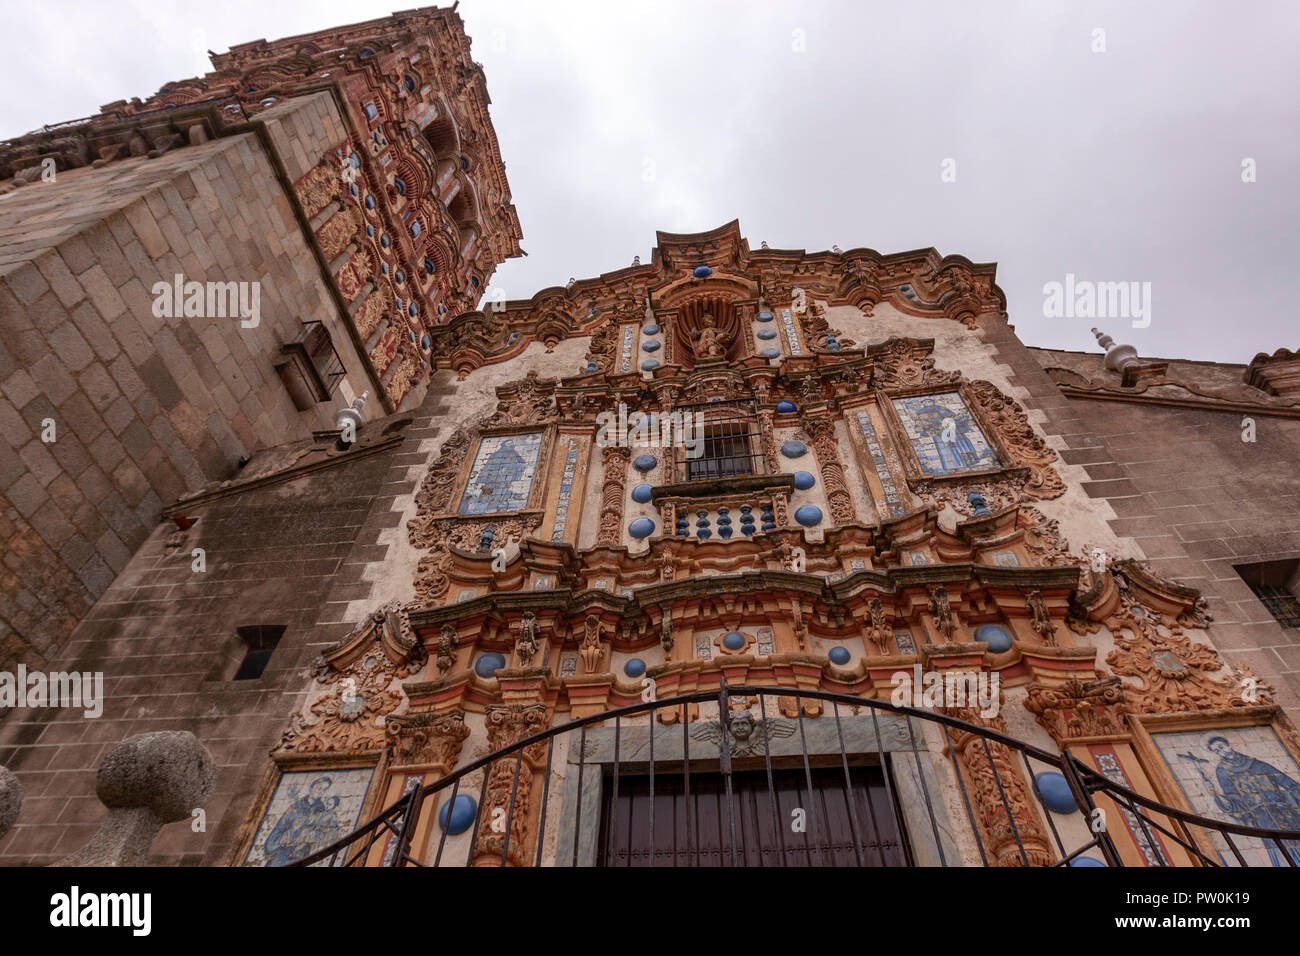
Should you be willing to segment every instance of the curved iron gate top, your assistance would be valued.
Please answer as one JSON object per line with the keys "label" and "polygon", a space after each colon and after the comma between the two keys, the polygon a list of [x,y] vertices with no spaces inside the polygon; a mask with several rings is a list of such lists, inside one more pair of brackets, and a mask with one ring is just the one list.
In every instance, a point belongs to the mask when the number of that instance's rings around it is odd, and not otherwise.
{"label": "curved iron gate top", "polygon": [[[441,828],[432,862],[414,858],[409,844],[427,798],[447,791],[445,805],[455,804],[463,778],[483,769],[466,866],[484,858],[483,846],[500,844],[499,864],[543,865],[555,742],[560,735],[578,734],[576,780],[572,798],[572,845],[555,848],[557,865],[591,862],[582,851],[582,816],[601,815],[601,806],[583,806],[584,774],[602,774],[601,764],[587,764],[589,728],[612,724],[613,758],[608,764],[613,803],[618,804],[620,781],[631,772],[648,777],[650,846],[654,848],[656,774],[655,742],[676,729],[656,722],[658,711],[680,709],[681,752],[669,756],[690,804],[692,773],[699,787],[700,742],[692,755],[692,731],[712,724],[688,721],[690,704],[716,703],[720,714],[712,738],[723,800],[718,820],[720,861],[735,867],[742,861],[736,822],[746,819],[736,806],[734,759],[762,757],[775,833],[785,852],[773,760],[775,736],[794,734],[785,724],[796,724],[799,737],[796,766],[803,771],[805,804],[812,805],[814,767],[807,744],[809,720],[803,716],[803,700],[828,702],[833,712],[810,722],[834,723],[853,855],[859,866],[882,846],[878,806],[882,801],[891,814],[886,830],[927,842],[939,866],[963,865],[950,834],[941,833],[942,800],[923,764],[913,717],[941,731],[966,820],[982,865],[1033,865],[1040,861],[1016,812],[1015,789],[1024,787],[1013,755],[1017,755],[1052,836],[1051,865],[1067,867],[1094,848],[1110,867],[1125,865],[1106,826],[1091,828],[1091,838],[1068,850],[1040,791],[1031,759],[1063,775],[1076,808],[1090,821],[1099,819],[1094,794],[1102,794],[1118,805],[1149,864],[1173,866],[1160,837],[1181,848],[1195,864],[1215,867],[1231,865],[1215,846],[1221,842],[1238,866],[1249,866],[1234,837],[1262,841],[1290,866],[1300,866],[1300,831],[1262,829],[1211,819],[1161,804],[1109,779],[1068,753],[1052,753],[999,732],[940,713],[834,692],[755,685],[727,685],[724,680],[718,689],[625,706],[550,727],[478,759],[436,781],[413,790],[338,841],[290,865],[369,865],[381,845],[380,866],[441,866],[448,830]],[[846,746],[840,704],[869,711],[886,800],[863,803],[850,766],[854,757]],[[521,847],[516,803],[527,750],[544,746],[546,753],[534,847]],[[882,717],[906,729],[906,745],[893,750],[919,787],[920,804],[902,809],[881,734]],[[650,715],[648,763],[640,753],[634,767],[622,750],[625,718]],[[492,774],[510,774],[509,800],[485,838],[484,802]],[[768,717],[768,698],[794,698],[797,716],[787,722]],[[699,846],[689,811],[685,826],[688,863],[699,865]],[[731,709],[731,697],[757,697],[760,718]],[[976,754],[965,774],[957,760],[954,733]],[[823,851],[803,830],[806,860]],[[990,840],[1000,844],[1000,857],[990,861]],[[899,810],[910,810],[910,825],[905,825]]]}

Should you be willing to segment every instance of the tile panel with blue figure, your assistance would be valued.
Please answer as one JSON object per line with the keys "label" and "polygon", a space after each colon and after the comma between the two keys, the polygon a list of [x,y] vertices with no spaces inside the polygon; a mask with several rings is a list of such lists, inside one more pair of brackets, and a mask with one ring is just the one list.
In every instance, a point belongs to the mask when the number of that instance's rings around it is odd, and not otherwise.
{"label": "tile panel with blue figure", "polygon": [[[1251,827],[1300,831],[1300,766],[1270,725],[1187,732],[1152,733],[1152,738],[1194,813],[1204,816]],[[1283,850],[1272,841],[1234,835],[1233,840],[1250,866],[1289,866]],[[1219,834],[1210,835],[1224,866],[1241,865]],[[1288,841],[1285,852],[1300,866],[1300,841]]]}
{"label": "tile panel with blue figure", "polygon": [[[373,768],[352,768],[287,772],[283,773],[263,815],[252,845],[245,859],[245,866],[283,866],[306,857],[345,836],[357,826],[373,774]],[[342,865],[344,855],[340,855],[337,865]]]}
{"label": "tile panel with blue figure", "polygon": [[491,514],[518,511],[526,508],[542,443],[542,432],[484,436],[481,440],[457,511],[463,515]]}
{"label": "tile panel with blue figure", "polygon": [[892,399],[894,410],[910,442],[923,474],[929,476],[944,476],[991,471],[1001,468],[1002,464],[959,392],[951,391],[916,396],[896,397]]}

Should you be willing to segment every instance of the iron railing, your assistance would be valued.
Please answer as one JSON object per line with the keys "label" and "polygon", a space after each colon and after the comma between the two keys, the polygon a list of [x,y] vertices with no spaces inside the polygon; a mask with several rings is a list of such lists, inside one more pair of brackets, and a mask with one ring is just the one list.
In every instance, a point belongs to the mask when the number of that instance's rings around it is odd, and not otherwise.
{"label": "iron railing", "polygon": [[[429,831],[441,831],[428,850],[433,859],[419,859],[410,845],[428,798],[445,795],[444,807],[454,807],[465,777],[483,771],[465,866],[483,862],[542,866],[547,852],[546,825],[554,800],[551,783],[556,739],[576,733],[578,740],[571,841],[553,848],[555,865],[590,863],[590,814],[602,815],[602,806],[584,806],[583,774],[605,773],[617,806],[620,780],[632,772],[648,779],[649,863],[701,865],[703,838],[690,804],[692,773],[698,781],[702,756],[721,778],[724,798],[715,833],[723,862],[736,867],[747,849],[737,835],[738,813],[732,784],[737,732],[746,729],[745,740],[761,730],[762,746],[748,750],[751,764],[761,748],[774,833],[783,859],[789,860],[774,782],[773,728],[768,719],[770,698],[793,699],[798,727],[799,747],[776,761],[803,771],[805,806],[813,806],[812,763],[837,765],[843,773],[853,856],[858,865],[882,845],[881,831],[926,840],[939,866],[966,865],[974,857],[953,852],[953,839],[939,823],[942,792],[928,785],[913,718],[939,728],[960,797],[960,806],[981,864],[1007,863],[1005,839],[1001,859],[991,861],[988,841],[996,828],[981,827],[977,817],[993,799],[998,826],[1015,841],[1010,865],[1034,865],[1034,844],[1042,850],[1045,834],[1031,824],[1028,832],[1017,820],[1016,793],[1028,786],[1043,809],[1028,807],[1032,819],[1044,821],[1051,836],[1050,866],[1067,866],[1092,849],[1111,867],[1128,866],[1106,826],[1088,828],[1091,836],[1068,849],[1040,790],[1031,760],[1062,775],[1085,822],[1098,819],[1096,795],[1107,797],[1120,809],[1146,865],[1175,866],[1172,847],[1180,847],[1192,866],[1249,866],[1240,841],[1260,841],[1273,860],[1300,867],[1300,832],[1232,824],[1164,805],[1106,777],[1068,753],[1053,753],[999,732],[940,713],[842,693],[766,686],[730,686],[723,681],[719,688],[604,711],[535,733],[474,761],[432,783],[413,789],[348,835],[289,866],[441,866],[450,828],[430,817]],[[655,780],[666,765],[680,777],[686,794],[685,852],[655,850]],[[531,816],[529,805],[516,806],[526,750],[546,747],[541,795],[528,853],[510,852],[516,812]],[[512,761],[510,793],[503,820],[488,832],[502,834],[500,855],[484,860],[482,817],[492,771],[500,761]],[[873,758],[882,772],[887,820],[855,793],[849,764]],[[904,807],[882,737],[882,718],[907,735],[905,744],[891,749],[909,773],[915,767],[910,823],[904,821]],[[717,703],[717,753],[691,755],[691,705]],[[874,752],[849,753],[840,706],[868,709],[874,734]],[[679,709],[682,755],[655,763],[656,718],[664,709]],[[629,761],[620,752],[627,718],[649,716],[648,754]],[[613,760],[603,764],[587,763],[588,730],[599,724],[612,724]],[[827,719],[835,724],[837,750],[810,755],[806,727]],[[975,760],[982,756],[987,766],[960,767],[953,733],[979,738]],[[736,726],[730,702],[733,697],[757,698],[760,719]],[[804,859],[824,864],[823,843],[814,843],[806,827],[802,838]],[[1026,776],[1007,780],[1007,753],[998,750],[1003,769],[993,755],[998,747],[1018,755]],[[805,719],[804,701],[829,703],[832,713]],[[972,801],[977,769],[984,792]]]}

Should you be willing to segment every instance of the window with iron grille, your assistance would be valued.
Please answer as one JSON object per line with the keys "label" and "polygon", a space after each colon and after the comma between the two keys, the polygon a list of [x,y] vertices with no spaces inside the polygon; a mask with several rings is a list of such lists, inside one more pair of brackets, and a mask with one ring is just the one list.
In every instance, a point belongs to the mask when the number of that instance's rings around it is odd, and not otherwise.
{"label": "window with iron grille", "polygon": [[687,436],[692,439],[688,448],[680,439],[674,443],[674,481],[696,482],[757,475],[765,472],[755,406],[751,400],[713,402],[679,407],[674,410],[688,427]]}
{"label": "window with iron grille", "polygon": [[1300,627],[1300,600],[1295,593],[1300,582],[1300,559],[1287,560],[1235,566],[1235,570],[1273,617],[1282,627],[1293,628]]}

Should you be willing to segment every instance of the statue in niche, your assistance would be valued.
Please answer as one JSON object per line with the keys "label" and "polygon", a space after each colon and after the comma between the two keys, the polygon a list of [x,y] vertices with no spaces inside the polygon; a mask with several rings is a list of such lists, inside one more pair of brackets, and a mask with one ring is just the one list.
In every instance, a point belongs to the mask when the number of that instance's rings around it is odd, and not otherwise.
{"label": "statue in niche", "polygon": [[696,359],[707,359],[724,357],[730,338],[721,330],[716,327],[714,317],[709,313],[705,313],[702,317],[702,327],[699,331],[693,347]]}
{"label": "statue in niche", "polygon": [[600,643],[601,624],[599,618],[595,615],[589,615],[586,620],[585,631],[579,654],[585,673],[592,674],[597,672],[603,656],[603,650]]}
{"label": "statue in niche", "polygon": [[537,636],[538,626],[536,615],[531,611],[525,611],[520,621],[519,634],[515,647],[516,654],[522,667],[529,667],[539,648]]}

